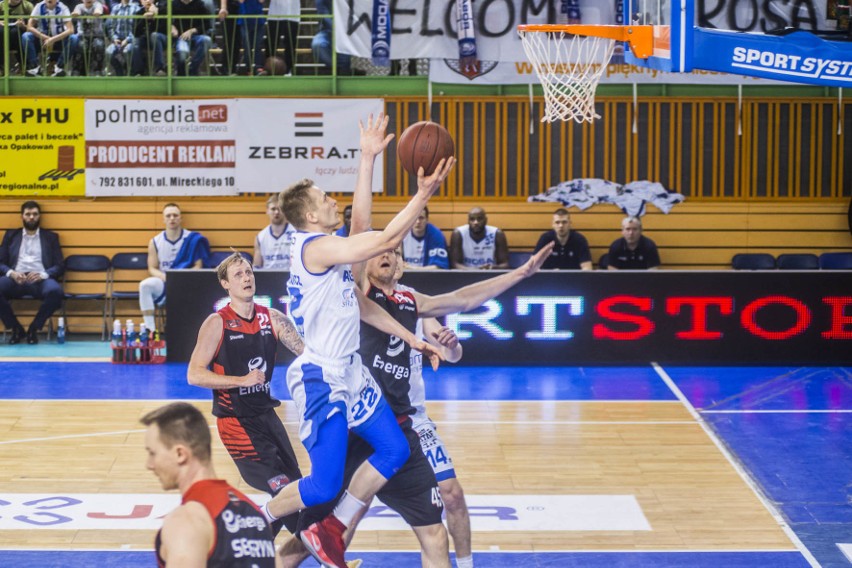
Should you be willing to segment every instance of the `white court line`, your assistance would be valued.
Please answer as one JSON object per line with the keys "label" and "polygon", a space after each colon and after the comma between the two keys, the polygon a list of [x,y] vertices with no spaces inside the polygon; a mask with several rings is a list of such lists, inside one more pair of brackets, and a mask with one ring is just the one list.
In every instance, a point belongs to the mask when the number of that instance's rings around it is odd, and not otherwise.
{"label": "white court line", "polygon": [[789,410],[704,410],[698,411],[702,414],[835,414],[852,413],[852,409],[828,409],[794,410]]}
{"label": "white court line", "polygon": [[[694,421],[676,421],[671,421],[438,421],[442,425],[530,425],[544,427],[551,425],[693,425]],[[106,432],[74,434],[0,441],[0,446],[22,443],[58,441],[59,440],[124,435],[136,433],[144,433],[146,429],[132,429]],[[300,424],[296,422],[284,421],[285,427],[296,427]],[[217,428],[215,425],[211,425],[211,429]]]}
{"label": "white court line", "polygon": [[[621,554],[628,553],[647,554],[674,553],[678,554],[685,553],[741,553],[745,554],[756,553],[798,553],[795,549],[755,548],[746,550],[740,549],[721,549],[617,549],[595,550],[584,549],[534,550],[474,550],[475,555],[494,553],[505,554],[558,554],[562,553],[583,554]],[[152,552],[154,548],[119,548],[115,549],[99,548],[32,548],[4,546],[0,551],[0,556],[4,552],[10,551],[15,552]],[[346,549],[354,554],[363,553],[420,553],[421,549],[401,549],[397,550],[377,549]]]}
{"label": "white court line", "polygon": [[651,365],[666,385],[683,404],[687,410],[701,427],[738,474],[776,521],[799,551],[812,567],[820,568],[820,564],[785,521],[779,512],[766,497],[758,485],[749,475],[722,442],[711,427],[707,424],[699,413],[662,367],[657,362],[652,362]]}

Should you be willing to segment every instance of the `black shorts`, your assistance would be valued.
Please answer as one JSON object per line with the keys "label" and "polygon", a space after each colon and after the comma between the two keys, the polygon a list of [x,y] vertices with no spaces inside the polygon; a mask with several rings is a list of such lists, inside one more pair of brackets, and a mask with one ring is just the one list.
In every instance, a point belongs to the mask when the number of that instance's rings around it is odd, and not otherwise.
{"label": "black shorts", "polygon": [[[294,451],[286,431],[273,408],[260,415],[249,417],[219,417],[216,421],[220,439],[234,461],[242,477],[251,487],[274,496],[288,483],[302,477]],[[280,519],[290,532],[295,532],[297,525],[297,514]],[[273,527],[277,533],[282,523],[276,522]]]}
{"label": "black shorts", "polygon": [[[411,428],[410,419],[402,428],[410,447],[410,457],[401,468],[382,488],[376,495],[385,504],[400,515],[411,527],[435,525],[442,522],[443,504],[434,471],[422,451],[417,433]],[[375,452],[370,445],[355,434],[350,432],[345,469],[344,488],[348,486],[355,471]],[[332,501],[303,511],[299,521],[300,530],[323,518],[331,512],[340,496]]]}

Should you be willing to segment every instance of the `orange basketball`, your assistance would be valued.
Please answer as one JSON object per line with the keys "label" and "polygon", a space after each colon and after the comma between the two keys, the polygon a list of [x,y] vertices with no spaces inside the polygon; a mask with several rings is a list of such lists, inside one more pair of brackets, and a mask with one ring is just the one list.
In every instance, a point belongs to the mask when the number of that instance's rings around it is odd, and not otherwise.
{"label": "orange basketball", "polygon": [[404,169],[412,175],[416,176],[419,168],[423,167],[426,176],[432,174],[442,159],[454,156],[455,150],[454,142],[447,130],[439,124],[428,121],[422,121],[414,124],[405,129],[399,138],[397,145],[397,155]]}

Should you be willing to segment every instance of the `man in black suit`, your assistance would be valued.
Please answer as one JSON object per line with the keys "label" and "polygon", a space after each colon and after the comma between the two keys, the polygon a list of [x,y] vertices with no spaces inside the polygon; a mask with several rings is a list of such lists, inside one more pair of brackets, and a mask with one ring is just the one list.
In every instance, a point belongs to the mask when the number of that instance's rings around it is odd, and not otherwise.
{"label": "man in black suit", "polygon": [[[21,205],[23,229],[11,229],[6,232],[0,245],[0,318],[7,329],[12,329],[12,336],[8,343],[17,344],[26,336],[27,343],[34,344],[38,342],[37,333],[48,319],[61,305],[63,297],[63,290],[57,279],[64,273],[64,261],[58,235],[51,231],[40,228],[40,205],[34,201],[27,201]],[[42,305],[26,332],[16,317],[8,300],[28,295],[42,300]]]}

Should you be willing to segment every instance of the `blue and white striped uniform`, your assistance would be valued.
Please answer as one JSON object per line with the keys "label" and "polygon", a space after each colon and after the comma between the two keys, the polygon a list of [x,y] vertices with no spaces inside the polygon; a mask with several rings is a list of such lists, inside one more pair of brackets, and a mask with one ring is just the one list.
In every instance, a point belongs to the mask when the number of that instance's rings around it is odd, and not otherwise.
{"label": "blue and white striped uniform", "polygon": [[181,233],[176,241],[171,241],[167,238],[165,230],[158,234],[153,238],[154,245],[157,252],[157,256],[159,263],[159,269],[165,271],[171,268],[174,261],[186,238],[192,231],[181,228]]}
{"label": "blue and white striped uniform", "polygon": [[495,226],[486,225],[484,238],[478,242],[474,241],[470,234],[470,228],[468,224],[460,226],[456,229],[459,233],[462,239],[463,265],[467,267],[476,268],[486,265],[495,265],[496,235],[498,230]]}
{"label": "blue and white striped uniform", "polygon": [[262,269],[290,270],[290,250],[292,243],[293,236],[297,230],[289,223],[285,225],[284,232],[278,236],[273,235],[272,225],[269,225],[259,232],[256,238],[257,245],[262,257],[263,261]]}
{"label": "blue and white striped uniform", "polygon": [[361,361],[357,351],[359,346],[360,314],[351,265],[345,264],[332,266],[322,273],[312,273],[304,266],[303,250],[311,240],[328,236],[323,233],[296,232],[294,236],[291,251],[290,278],[287,285],[290,298],[289,312],[297,328],[304,338],[305,352],[291,364],[287,373],[288,388],[300,414],[300,438],[308,450],[314,445],[320,425],[337,412],[347,413],[350,429],[363,424],[372,416],[381,399],[381,390]]}

